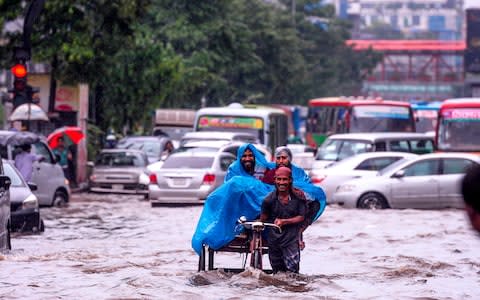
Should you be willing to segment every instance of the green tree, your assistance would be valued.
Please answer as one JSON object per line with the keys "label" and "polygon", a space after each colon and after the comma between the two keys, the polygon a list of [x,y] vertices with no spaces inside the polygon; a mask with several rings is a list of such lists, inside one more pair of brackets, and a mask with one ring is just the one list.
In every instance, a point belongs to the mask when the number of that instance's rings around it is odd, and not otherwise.
{"label": "green tree", "polygon": [[[65,83],[87,82],[93,92],[91,101],[97,122],[102,130],[112,127],[118,130],[125,125],[130,128],[145,127],[156,107],[181,107],[198,108],[204,96],[209,106],[251,99],[258,103],[282,103],[305,104],[308,99],[325,95],[348,94],[357,89],[363,77],[375,66],[378,56],[373,53],[357,53],[345,45],[349,29],[348,24],[336,19],[332,7],[319,4],[312,0],[281,1],[274,5],[258,0],[223,0],[201,1],[179,0],[50,0],[45,2],[45,7],[36,25],[32,39],[34,61],[50,63],[53,84],[57,79]],[[3,32],[0,37],[4,44],[0,45],[1,65],[8,68],[13,47],[21,38],[19,32]],[[21,0],[0,1],[0,25],[20,17],[23,12]],[[297,5],[294,16],[290,7],[293,3]]]}

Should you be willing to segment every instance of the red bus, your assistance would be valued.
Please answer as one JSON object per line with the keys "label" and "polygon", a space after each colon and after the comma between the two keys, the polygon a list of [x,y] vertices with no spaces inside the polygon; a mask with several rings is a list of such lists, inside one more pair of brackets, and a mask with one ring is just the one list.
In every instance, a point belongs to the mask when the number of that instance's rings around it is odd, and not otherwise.
{"label": "red bus", "polygon": [[480,152],[480,98],[460,98],[445,100],[440,107],[436,135],[436,146],[439,151],[454,152]]}
{"label": "red bus", "polygon": [[415,120],[413,111],[409,102],[395,101],[390,101],[379,99],[361,99],[350,97],[331,97],[327,98],[319,98],[310,100],[308,106],[308,114],[306,126],[307,138],[307,144],[314,146],[320,146],[329,135],[339,133],[383,132],[415,132]]}

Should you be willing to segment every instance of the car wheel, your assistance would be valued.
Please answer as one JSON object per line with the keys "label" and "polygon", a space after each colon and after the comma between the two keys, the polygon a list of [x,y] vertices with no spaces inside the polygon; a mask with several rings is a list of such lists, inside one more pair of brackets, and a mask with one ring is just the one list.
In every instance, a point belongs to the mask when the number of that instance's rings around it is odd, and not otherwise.
{"label": "car wheel", "polygon": [[359,200],[358,201],[357,206],[358,208],[367,209],[382,209],[389,208],[388,202],[386,200],[381,194],[373,192],[369,192],[361,196]]}
{"label": "car wheel", "polygon": [[68,199],[66,193],[62,191],[56,191],[54,195],[52,206],[56,206],[61,207],[66,206],[68,203]]}

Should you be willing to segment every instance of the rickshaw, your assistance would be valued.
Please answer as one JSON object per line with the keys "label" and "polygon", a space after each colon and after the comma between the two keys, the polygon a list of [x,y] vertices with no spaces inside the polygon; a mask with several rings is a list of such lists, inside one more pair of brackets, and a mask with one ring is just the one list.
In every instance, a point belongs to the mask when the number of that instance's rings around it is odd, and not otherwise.
{"label": "rickshaw", "polygon": [[215,252],[231,252],[245,254],[245,260],[242,268],[221,268],[227,272],[231,272],[238,273],[244,271],[248,255],[250,255],[250,267],[261,270],[267,273],[271,273],[272,270],[263,270],[262,256],[268,253],[268,247],[266,242],[262,235],[263,231],[268,227],[273,228],[281,232],[281,228],[275,224],[258,221],[247,221],[245,217],[241,216],[238,221],[239,226],[243,227],[244,231],[239,234],[228,244],[219,249],[215,250],[203,244],[199,258],[198,271],[213,270],[217,269],[214,265]]}

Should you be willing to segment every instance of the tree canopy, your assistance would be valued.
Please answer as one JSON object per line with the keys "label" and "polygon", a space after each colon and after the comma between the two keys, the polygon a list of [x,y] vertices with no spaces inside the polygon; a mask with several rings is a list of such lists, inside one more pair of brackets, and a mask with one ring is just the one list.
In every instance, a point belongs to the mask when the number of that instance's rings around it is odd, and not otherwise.
{"label": "tree canopy", "polygon": [[[155,108],[170,107],[199,108],[203,97],[208,106],[222,105],[235,101],[252,101],[263,103],[305,104],[309,98],[352,93],[359,88],[363,78],[377,63],[379,56],[372,52],[359,53],[344,45],[349,36],[349,25],[335,18],[333,7],[311,0],[281,0],[273,4],[258,0],[223,0],[201,1],[175,0],[48,0],[34,28],[32,39],[32,61],[50,64],[53,78],[66,83],[88,83],[92,91],[91,104],[97,112],[97,121],[101,128],[141,125],[149,121]],[[11,51],[21,40],[21,32],[4,32],[0,35],[0,65],[5,68],[10,66]],[[24,1],[0,1],[0,26],[22,17]],[[296,10],[291,10],[292,3],[296,3]]]}

